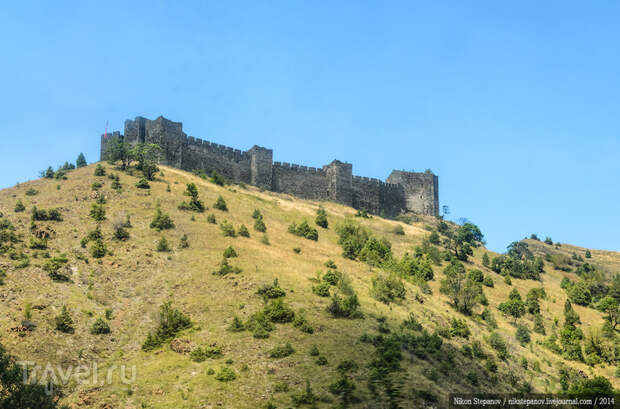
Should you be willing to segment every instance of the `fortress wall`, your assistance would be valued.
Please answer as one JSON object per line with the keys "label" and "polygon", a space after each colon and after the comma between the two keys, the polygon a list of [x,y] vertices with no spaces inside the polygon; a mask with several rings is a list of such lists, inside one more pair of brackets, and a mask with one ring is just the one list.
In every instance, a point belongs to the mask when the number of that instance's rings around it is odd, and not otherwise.
{"label": "fortress wall", "polygon": [[[118,131],[111,135],[120,137],[130,144],[145,143],[158,144],[162,149],[160,163],[188,171],[201,170],[208,174],[214,170],[235,182],[243,182],[273,191],[291,194],[303,198],[317,200],[329,200],[369,211],[376,214],[393,217],[403,210],[429,215],[439,215],[438,178],[432,174],[398,171],[393,171],[385,183],[379,180],[352,175],[352,165],[335,160],[319,169],[287,163],[273,162],[273,150],[255,146],[246,152],[188,136],[182,131],[182,122],[174,122],[161,117],[151,120],[141,117],[125,121],[124,137]],[[105,159],[105,152],[109,143],[110,135],[106,139],[101,136],[101,160]]]}
{"label": "fortress wall", "polygon": [[352,187],[353,207],[359,209],[363,209],[374,214],[379,214],[381,209],[381,191],[380,184],[375,180],[365,177],[353,176],[352,181]]}
{"label": "fortress wall", "polygon": [[231,180],[237,182],[251,183],[250,166],[250,156],[247,152],[243,152],[232,148],[195,138],[190,136],[187,139],[183,149],[181,168],[188,171],[201,170],[210,175],[214,170]]}
{"label": "fortress wall", "polygon": [[328,199],[328,183],[325,173],[321,170],[316,168],[287,163],[273,162],[272,191],[291,194],[302,198],[316,200],[324,200]]}

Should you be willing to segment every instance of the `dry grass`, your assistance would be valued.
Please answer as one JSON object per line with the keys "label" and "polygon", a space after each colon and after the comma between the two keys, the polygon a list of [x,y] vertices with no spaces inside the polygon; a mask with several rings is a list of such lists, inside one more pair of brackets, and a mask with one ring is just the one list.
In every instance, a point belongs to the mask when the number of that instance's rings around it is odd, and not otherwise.
{"label": "dry grass", "polygon": [[[93,176],[93,165],[69,173],[67,181],[37,180],[0,191],[0,209],[27,239],[31,206],[61,208],[64,222],[37,222],[39,227],[48,226],[54,231],[49,253],[69,255],[72,282],[54,283],[40,267],[44,259],[31,257],[31,266],[22,270],[13,269],[11,261],[0,255],[0,266],[8,271],[6,284],[0,288],[0,327],[4,335],[1,341],[12,354],[37,363],[74,364],[96,361],[102,367],[125,364],[137,366],[137,380],[130,389],[117,380],[103,387],[71,385],[63,402],[75,407],[83,406],[83,397],[88,395],[93,408],[109,402],[114,407],[182,408],[208,407],[259,408],[271,398],[279,408],[290,404],[289,394],[272,392],[274,383],[286,381],[293,392],[302,388],[305,379],[310,379],[316,393],[328,394],[326,386],[334,380],[336,364],[343,359],[354,359],[361,364],[368,361],[373,348],[357,341],[364,332],[374,333],[377,323],[373,318],[384,314],[393,327],[413,312],[430,330],[457,315],[438,291],[442,268],[436,268],[434,281],[429,283],[434,296],[425,296],[423,305],[413,299],[419,288],[406,282],[407,298],[402,304],[387,306],[369,297],[372,273],[367,265],[342,258],[334,226],[355,210],[335,203],[305,201],[251,187],[230,186],[220,187],[185,172],[162,166],[164,174],[145,191],[134,186],[138,178],[105,167],[118,174],[124,189],[120,194],[110,189],[111,179]],[[316,332],[310,336],[289,325],[279,325],[267,340],[256,340],[248,332],[232,333],[225,330],[235,314],[244,320],[264,303],[255,293],[257,287],[276,278],[287,292],[286,301],[296,310],[303,309]],[[166,347],[147,354],[139,349],[147,334],[155,325],[159,305],[168,300],[191,317],[196,326],[180,336],[198,345],[219,344],[224,352],[223,358],[196,363]],[[533,343],[531,348],[521,348],[514,338],[515,327],[495,309],[511,290],[498,275],[482,267],[480,262],[484,249],[478,249],[468,268],[479,268],[494,278],[495,288],[484,288],[498,322],[500,333],[509,341],[511,355],[541,361],[542,375],[529,371],[525,376],[538,391],[558,389],[557,369],[560,362],[588,372],[586,365],[566,362]],[[351,278],[367,318],[363,320],[334,320],[324,310],[328,300],[312,295],[310,281],[330,258]],[[95,179],[104,182],[107,218],[101,225],[111,253],[99,262],[80,247],[80,239],[97,226],[88,214],[95,195],[90,186]],[[404,237],[391,233],[398,222],[376,218],[360,220],[378,235],[388,237],[397,256],[410,252],[428,233],[424,226],[437,223],[430,217],[404,227]],[[409,376],[404,390],[427,389],[444,398],[449,391],[469,392],[470,388],[458,374],[441,377],[437,384],[420,375],[430,369],[427,361],[402,361]],[[550,297],[540,304],[548,332],[555,316],[561,318],[566,293],[558,287],[563,274],[547,266],[542,282]],[[319,230],[319,239],[316,243],[287,233],[290,222],[313,221],[319,203],[327,210],[330,228]],[[196,182],[201,198],[209,208],[204,214],[177,210],[188,182]],[[211,275],[229,244],[240,254],[230,261],[244,270],[240,275],[221,277]],[[237,228],[243,223],[250,229],[251,237],[224,238],[218,226],[205,221],[212,212],[220,223],[225,218]],[[132,217],[131,239],[123,243],[111,240],[113,218],[126,213]],[[26,302],[37,306],[32,317],[39,327],[30,335],[23,337],[9,330],[20,322]],[[53,318],[66,303],[76,322],[75,335],[65,335],[54,330]],[[172,216],[177,228],[159,233],[148,227],[157,204]],[[110,336],[90,335],[90,325],[109,308],[114,310]],[[206,370],[220,368],[229,357],[239,378],[231,383],[217,382]],[[267,358],[267,350],[283,342],[291,342],[298,352],[280,361]],[[254,232],[251,214],[256,207],[263,213],[271,245],[261,244],[262,233]],[[618,271],[620,256],[616,253],[593,251],[593,260]],[[599,312],[576,306],[585,327],[602,324]],[[315,343],[330,362],[328,366],[318,367],[307,353]],[[171,253],[157,253],[154,245],[164,235],[174,248]],[[468,319],[475,340],[488,332],[484,324]],[[514,279],[513,284],[523,294],[541,283]],[[227,200],[229,212],[216,211],[211,206],[220,194]],[[362,396],[367,396],[364,378],[367,371],[362,364],[357,386]],[[507,367],[500,363],[500,372],[523,372],[513,358]],[[12,212],[16,199],[22,199],[28,210],[22,214]],[[178,249],[182,234],[189,235],[189,249]],[[611,378],[614,367],[594,370]],[[455,338],[446,342],[458,349],[464,342]],[[29,187],[41,191],[35,196],[24,195]],[[89,264],[75,258],[78,253],[89,257]],[[457,366],[464,372],[466,363],[457,360]],[[291,251],[295,246],[301,248],[301,255]],[[531,328],[531,319],[521,319]],[[533,333],[533,341],[542,339]]]}

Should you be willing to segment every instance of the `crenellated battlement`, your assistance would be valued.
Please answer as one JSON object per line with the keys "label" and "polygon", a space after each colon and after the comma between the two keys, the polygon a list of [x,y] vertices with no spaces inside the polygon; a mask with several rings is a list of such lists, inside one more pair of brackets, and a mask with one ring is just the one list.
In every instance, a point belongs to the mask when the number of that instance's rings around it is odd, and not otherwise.
{"label": "crenellated battlement", "polygon": [[304,198],[319,200],[330,200],[378,214],[389,216],[405,211],[409,211],[431,215],[439,215],[438,178],[434,174],[399,171],[393,171],[386,181],[367,177],[352,175],[352,164],[335,160],[321,167],[314,167],[285,162],[273,161],[273,150],[254,145],[250,150],[244,151],[184,134],[181,122],[173,122],[161,116],[153,120],[138,116],[133,120],[126,120],[124,135],[117,131],[101,136],[101,160],[105,159],[107,146],[111,139],[120,138],[132,144],[143,143],[156,143],[162,148],[160,163],[189,171],[200,170],[209,174],[214,170],[233,181],[250,184],[273,191],[292,194]]}

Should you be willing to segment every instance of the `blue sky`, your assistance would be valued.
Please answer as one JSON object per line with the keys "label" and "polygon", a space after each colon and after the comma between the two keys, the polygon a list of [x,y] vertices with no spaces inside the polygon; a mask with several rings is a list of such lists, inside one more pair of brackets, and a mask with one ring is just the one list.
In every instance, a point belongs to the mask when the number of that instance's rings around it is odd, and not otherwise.
{"label": "blue sky", "polygon": [[482,227],[491,250],[503,251],[508,243],[533,233],[586,247],[619,250],[620,148],[620,6],[618,2],[514,1],[371,2],[367,1],[312,2],[55,2],[5,2],[0,13],[0,86],[1,188],[36,177],[38,170],[73,159],[83,150],[89,162],[98,159],[99,138],[108,119],[111,129],[122,130],[124,120],[140,115],[152,118],[161,115],[183,123],[187,134],[244,150],[256,143],[274,149],[274,159],[319,167],[335,158],[353,163],[354,174],[385,179],[392,169],[433,169],[439,176],[441,204],[450,206],[452,218],[465,217]]}

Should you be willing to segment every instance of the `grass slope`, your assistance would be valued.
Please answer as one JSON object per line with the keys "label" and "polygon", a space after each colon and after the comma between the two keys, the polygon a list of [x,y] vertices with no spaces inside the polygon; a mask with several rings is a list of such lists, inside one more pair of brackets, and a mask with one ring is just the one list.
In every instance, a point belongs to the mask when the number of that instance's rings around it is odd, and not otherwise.
{"label": "grass slope", "polygon": [[[507,340],[511,358],[506,362],[499,361],[498,384],[489,382],[483,363],[464,358],[459,351],[463,344],[479,339],[488,353],[492,351],[482,338],[490,331],[481,319],[462,316],[451,308],[446,297],[438,292],[444,266],[435,266],[435,279],[429,283],[433,296],[424,295],[417,286],[405,281],[407,296],[401,304],[384,305],[369,296],[373,272],[366,263],[343,259],[334,226],[355,210],[335,203],[319,203],[236,185],[221,187],[188,173],[162,166],[163,172],[148,190],[135,187],[138,178],[105,165],[107,172],[119,174],[122,192],[111,189],[112,179],[94,176],[94,165],[71,171],[66,181],[39,179],[0,191],[0,210],[16,227],[24,242],[15,245],[30,256],[30,266],[19,270],[6,254],[0,256],[0,268],[7,272],[4,286],[0,286],[0,341],[14,356],[43,365],[87,365],[97,362],[101,372],[113,366],[128,365],[137,367],[136,382],[125,386],[116,372],[110,385],[67,383],[61,402],[73,407],[180,408],[212,407],[259,408],[271,401],[279,408],[291,407],[291,393],[302,391],[308,378],[316,395],[333,397],[327,388],[337,377],[336,365],[343,359],[354,359],[361,368],[352,375],[358,398],[364,402],[374,401],[367,387],[368,365],[376,348],[358,340],[365,333],[376,334],[380,316],[394,329],[412,312],[430,332],[447,325],[452,317],[464,318],[472,331],[470,339],[444,339],[442,353],[426,360],[404,354],[401,407],[419,407],[436,397],[444,403],[449,392],[490,391],[513,391],[527,381],[535,391],[559,391],[558,369],[563,365],[610,378],[617,388],[613,366],[590,368],[584,364],[566,361],[535,343],[543,337],[532,332],[532,343],[524,349],[516,340],[512,320],[502,316],[497,307],[514,287],[524,296],[529,289],[542,286],[540,282],[512,279],[513,286],[505,285],[502,277],[481,266],[484,248],[476,249],[466,268],[477,268],[493,278],[496,287],[484,289],[499,326],[498,332]],[[303,310],[315,333],[307,334],[289,324],[278,324],[268,339],[255,339],[250,332],[231,332],[226,330],[235,315],[244,320],[264,306],[257,287],[277,279],[286,292],[285,301],[297,312]],[[150,353],[140,350],[148,332],[155,328],[160,304],[169,300],[193,320],[194,326],[177,337],[195,346],[219,345],[223,356],[197,363],[165,346]],[[313,280],[329,258],[350,277],[366,318],[352,320],[331,318],[325,309],[330,300],[312,294]],[[50,231],[49,250],[50,256],[66,253],[69,282],[53,282],[42,268],[45,252],[29,249],[31,207],[60,209],[64,221],[36,222],[37,229]],[[409,225],[376,217],[358,220],[378,236],[390,239],[394,254],[399,257],[421,243],[437,220],[425,217]],[[564,273],[546,265],[541,282],[549,296],[540,303],[548,334],[556,317],[562,322],[565,294],[559,285]],[[95,260],[79,241],[97,225],[88,212],[100,193],[106,196],[106,219],[100,225],[110,254]],[[288,224],[306,219],[312,224],[319,204],[328,211],[329,229],[319,228],[318,242],[287,233]],[[208,210],[202,214],[178,209],[187,183],[194,182]],[[228,246],[233,246],[239,255],[230,262],[243,270],[240,275],[212,276]],[[66,303],[75,322],[75,333],[67,334],[55,330],[54,318]],[[149,228],[157,204],[173,218],[176,228],[159,232]],[[131,215],[130,239],[122,242],[112,240],[113,220]],[[593,309],[574,306],[581,318],[583,331],[602,325],[602,315]],[[591,261],[619,271],[619,253],[592,251]],[[219,225],[225,218],[237,228],[245,223],[252,237],[223,237]],[[92,335],[89,328],[111,308],[110,335]],[[12,331],[22,321],[27,303],[33,305],[32,319],[39,327],[28,333]],[[254,208],[263,213],[270,245],[262,244],[262,234],[252,230]],[[268,350],[289,341],[297,352],[283,359],[268,358]],[[233,368],[238,379],[222,383],[208,372],[226,366]],[[309,352],[315,343],[329,364],[319,367]],[[156,243],[164,236],[172,246],[172,252],[156,252]],[[221,194],[229,206],[226,212],[213,209],[213,203]],[[22,199],[27,211],[14,213],[16,199]],[[189,249],[178,248],[183,234],[189,237]],[[287,383],[290,392],[276,392],[277,383]],[[520,356],[530,361],[529,371],[520,367]],[[402,224],[406,235],[393,234],[395,225]],[[206,222],[209,214],[215,214],[218,225]],[[98,192],[90,187],[97,180],[104,185]],[[530,315],[519,320],[532,328]],[[40,192],[32,197],[25,193],[32,187]],[[442,354],[454,356],[452,364],[441,358]],[[531,370],[534,362],[539,361],[541,372]],[[333,403],[317,402],[318,407],[333,407]],[[479,376],[478,386],[472,379],[471,371]]]}

